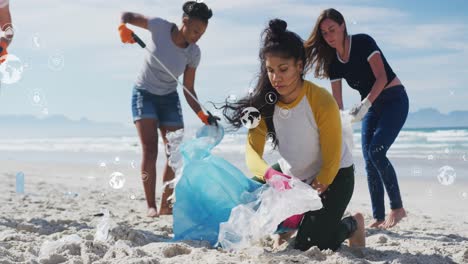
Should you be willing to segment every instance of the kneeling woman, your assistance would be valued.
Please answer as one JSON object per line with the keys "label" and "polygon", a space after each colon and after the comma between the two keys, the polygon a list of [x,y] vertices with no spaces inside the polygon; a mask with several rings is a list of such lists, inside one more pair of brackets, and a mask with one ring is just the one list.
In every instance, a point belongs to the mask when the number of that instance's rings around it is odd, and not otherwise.
{"label": "kneeling woman", "polygon": [[[304,79],[305,52],[302,39],[296,34],[286,29],[287,25],[285,21],[276,19],[271,21],[263,34],[263,45],[260,51],[261,70],[257,85],[251,96],[224,106],[224,116],[236,128],[242,127],[242,110],[248,107],[255,107],[260,111],[261,119],[259,126],[249,129],[246,154],[247,166],[259,181],[268,181],[273,175],[292,176],[312,185],[320,194],[323,205],[322,210],[306,212],[300,223],[294,247],[303,251],[315,245],[321,249],[338,249],[344,240],[349,239],[351,246],[364,246],[364,219],[359,213],[351,217],[342,218],[354,190],[354,171],[351,150],[347,148],[342,139],[342,128],[338,106],[331,94],[324,89]],[[290,169],[282,168],[276,164],[272,166],[268,165],[263,158],[264,147],[268,137],[272,138],[282,157],[290,164]],[[276,103],[270,100],[277,98]]]}

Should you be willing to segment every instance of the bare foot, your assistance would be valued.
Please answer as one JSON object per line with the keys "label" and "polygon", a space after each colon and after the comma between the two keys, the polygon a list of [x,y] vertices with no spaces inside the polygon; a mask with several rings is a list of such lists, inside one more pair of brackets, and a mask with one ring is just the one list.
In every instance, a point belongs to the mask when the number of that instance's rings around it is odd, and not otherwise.
{"label": "bare foot", "polygon": [[381,224],[381,227],[387,229],[393,227],[400,222],[403,218],[407,216],[406,212],[404,208],[400,208],[398,209],[394,209],[392,210],[387,218],[384,223]]}
{"label": "bare foot", "polygon": [[171,203],[168,201],[161,203],[160,212],[159,210],[159,215],[172,215],[173,213],[172,207],[173,207]]}
{"label": "bare foot", "polygon": [[165,207],[161,207],[159,214],[160,215],[171,215],[173,214],[172,209],[173,208]]}
{"label": "bare foot", "polygon": [[383,223],[385,222],[384,220],[380,221],[378,220],[374,220],[374,222],[367,227],[370,228],[380,228]]}
{"label": "bare foot", "polygon": [[159,216],[156,208],[152,207],[150,207],[149,209],[148,207],[147,216],[150,217],[157,217]]}
{"label": "bare foot", "polygon": [[364,218],[362,214],[361,213],[357,213],[352,217],[356,220],[357,224],[357,228],[355,232],[353,233],[349,239],[349,246],[357,248],[361,247],[365,247],[365,231]]}
{"label": "bare foot", "polygon": [[273,246],[273,248],[277,249],[278,248],[284,243],[286,242],[295,234],[296,230],[293,230],[288,232],[279,234],[275,240]]}

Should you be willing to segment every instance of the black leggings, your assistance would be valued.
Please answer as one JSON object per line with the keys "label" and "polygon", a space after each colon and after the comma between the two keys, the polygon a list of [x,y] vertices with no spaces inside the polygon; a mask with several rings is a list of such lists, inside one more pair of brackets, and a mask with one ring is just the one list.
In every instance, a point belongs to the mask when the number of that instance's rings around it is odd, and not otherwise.
{"label": "black leggings", "polygon": [[354,228],[350,228],[350,222],[356,222],[350,217],[342,218],[346,208],[352,196],[354,188],[354,166],[350,166],[339,170],[337,175],[332,183],[324,193],[320,195],[323,206],[323,208],[317,211],[310,211],[306,213],[299,227],[297,235],[294,244],[294,249],[307,250],[313,246],[317,246],[320,250],[329,249],[336,251],[345,239],[349,238],[356,227],[354,223]]}

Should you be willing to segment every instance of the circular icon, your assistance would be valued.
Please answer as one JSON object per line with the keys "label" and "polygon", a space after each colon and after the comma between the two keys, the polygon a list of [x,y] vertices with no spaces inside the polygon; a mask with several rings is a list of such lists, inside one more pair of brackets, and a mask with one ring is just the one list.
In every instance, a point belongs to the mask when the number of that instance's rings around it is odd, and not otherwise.
{"label": "circular icon", "polygon": [[466,192],[462,192],[461,195],[463,199],[467,199],[468,197],[468,193]]}
{"label": "circular icon", "polygon": [[265,96],[265,101],[269,104],[276,104],[277,100],[277,95],[273,92],[268,92]]}
{"label": "circular icon", "polygon": [[145,182],[149,179],[149,175],[145,172],[143,172],[141,176],[142,177],[142,181]]}
{"label": "circular icon", "polygon": [[114,159],[114,164],[116,164],[116,165],[120,163],[120,157],[116,156]]}
{"label": "circular icon", "polygon": [[41,102],[41,98],[39,94],[37,93],[36,92],[33,96],[33,101],[35,104],[39,104]]}
{"label": "circular icon", "polygon": [[63,69],[64,67],[65,62],[64,55],[60,52],[56,52],[56,53],[50,56],[49,55],[48,64],[49,68],[54,71],[59,71]]}
{"label": "circular icon", "polygon": [[434,160],[434,156],[432,155],[428,155],[428,160]]}
{"label": "circular icon", "polygon": [[134,194],[130,194],[129,197],[131,200],[135,200],[136,199],[136,195]]}
{"label": "circular icon", "polygon": [[230,103],[234,103],[236,102],[238,98],[237,99],[237,95],[233,94],[229,94],[227,98],[226,97],[226,101]]}
{"label": "circular icon", "polygon": [[46,104],[46,99],[44,94],[42,90],[40,89],[34,89],[29,91],[29,98],[31,102],[32,105],[36,107],[41,107],[45,108]]}
{"label": "circular icon", "polygon": [[286,119],[290,117],[291,115],[291,111],[287,108],[280,108],[279,113],[280,117]]}
{"label": "circular icon", "polygon": [[422,169],[418,167],[414,167],[413,169],[412,167],[412,175],[415,176],[421,176],[422,174]]}
{"label": "circular icon", "polygon": [[244,127],[249,128],[247,129],[252,129],[256,127],[260,124],[261,118],[260,112],[254,107],[248,107],[244,109],[243,109],[241,113],[241,121]]}
{"label": "circular icon", "polygon": [[32,68],[32,60],[31,58],[27,58],[23,63],[23,70],[31,70]]}
{"label": "circular icon", "polygon": [[6,23],[8,24],[3,25],[1,31],[2,31],[0,37],[3,37],[11,41],[15,33],[15,31],[13,27],[10,23]]}
{"label": "circular icon", "polygon": [[32,38],[33,46],[33,47],[37,49],[41,48],[42,44],[41,42],[42,42],[40,37],[38,33],[34,34]]}
{"label": "circular icon", "polygon": [[235,103],[237,102],[239,98],[237,94],[237,91],[233,90],[230,90],[226,92],[227,96],[225,100],[228,103]]}
{"label": "circular icon", "polygon": [[7,54],[9,55],[3,55],[0,59],[1,60],[5,60],[0,65],[0,70],[1,82],[7,84],[12,84],[17,82],[21,79],[24,68],[24,66],[19,58],[12,54]]}
{"label": "circular icon", "polygon": [[109,184],[112,188],[116,189],[120,189],[124,186],[125,182],[125,178],[123,174],[119,172],[113,172],[110,176]]}
{"label": "circular icon", "polygon": [[107,165],[105,162],[100,162],[98,165],[98,171],[99,175],[106,175],[108,174],[108,170]]}
{"label": "circular icon", "polygon": [[440,184],[447,186],[453,184],[455,180],[456,176],[456,172],[455,172],[454,168],[453,168],[449,166],[444,166],[438,169],[439,173],[439,174],[437,177],[438,180]]}

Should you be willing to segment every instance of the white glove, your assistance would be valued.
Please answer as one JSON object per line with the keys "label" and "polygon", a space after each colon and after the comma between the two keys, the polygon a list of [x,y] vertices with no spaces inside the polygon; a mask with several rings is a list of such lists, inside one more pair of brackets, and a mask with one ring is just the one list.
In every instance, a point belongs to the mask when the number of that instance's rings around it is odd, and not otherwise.
{"label": "white glove", "polygon": [[352,122],[353,123],[361,121],[367,113],[372,104],[368,99],[367,96],[359,105],[355,105],[349,112],[349,113],[352,117],[351,123]]}

